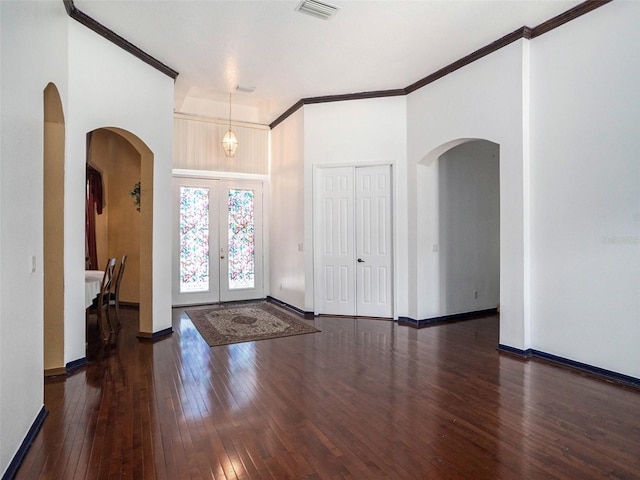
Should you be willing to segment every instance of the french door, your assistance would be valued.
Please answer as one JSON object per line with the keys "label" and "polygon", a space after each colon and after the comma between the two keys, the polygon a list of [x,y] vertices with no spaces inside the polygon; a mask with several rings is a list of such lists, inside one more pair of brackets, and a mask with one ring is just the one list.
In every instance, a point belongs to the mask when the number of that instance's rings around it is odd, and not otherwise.
{"label": "french door", "polygon": [[314,180],[314,222],[315,260],[315,295],[316,313],[355,316],[392,317],[392,257],[391,176],[390,165],[383,166],[318,168]]}
{"label": "french door", "polygon": [[173,178],[174,222],[172,305],[189,305],[264,298],[263,280],[262,186],[260,182],[183,178]]}

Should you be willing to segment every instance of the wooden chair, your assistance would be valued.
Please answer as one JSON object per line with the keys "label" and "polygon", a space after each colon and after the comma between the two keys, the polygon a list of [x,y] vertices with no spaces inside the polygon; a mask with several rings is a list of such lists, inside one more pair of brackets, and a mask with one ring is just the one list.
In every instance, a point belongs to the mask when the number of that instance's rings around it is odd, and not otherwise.
{"label": "wooden chair", "polygon": [[[120,323],[119,314],[119,307],[120,303],[119,298],[119,293],[122,279],[125,268],[127,257],[127,255],[123,255],[121,260],[120,265],[115,282],[115,286],[112,290],[109,297],[109,305],[113,305],[115,308],[116,317],[118,324]],[[113,328],[111,328],[111,332],[114,332]]]}
{"label": "wooden chair", "polygon": [[106,305],[106,315],[110,330],[113,331],[113,330],[109,316],[109,310],[111,294],[115,269],[117,261],[115,257],[109,259],[106,266],[103,277],[100,291],[94,304],[96,309],[97,317],[97,322],[104,340],[108,338],[105,334],[102,318],[102,310]]}

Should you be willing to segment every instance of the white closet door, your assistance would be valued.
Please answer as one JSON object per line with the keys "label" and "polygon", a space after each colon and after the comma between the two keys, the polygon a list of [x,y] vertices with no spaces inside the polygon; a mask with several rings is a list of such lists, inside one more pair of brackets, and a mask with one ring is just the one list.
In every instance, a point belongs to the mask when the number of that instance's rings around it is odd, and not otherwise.
{"label": "white closet door", "polygon": [[317,313],[339,315],[355,315],[355,260],[353,167],[320,169],[316,183],[317,193],[316,240],[319,271],[316,300],[318,304],[316,308]]}
{"label": "white closet door", "polygon": [[391,286],[392,273],[391,250],[391,187],[389,166],[356,167],[356,257],[356,311],[358,316],[385,317],[392,317]]}
{"label": "white closet door", "polygon": [[315,194],[314,225],[316,282],[315,289],[316,314],[382,317],[393,317],[392,299],[391,196],[391,174],[389,165],[368,167],[344,167],[317,169],[314,185]]}

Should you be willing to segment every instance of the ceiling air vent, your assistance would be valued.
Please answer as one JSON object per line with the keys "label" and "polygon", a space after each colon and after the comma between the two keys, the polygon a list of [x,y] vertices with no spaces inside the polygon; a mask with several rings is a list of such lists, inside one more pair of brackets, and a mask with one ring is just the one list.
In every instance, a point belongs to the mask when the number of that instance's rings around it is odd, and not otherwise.
{"label": "ceiling air vent", "polygon": [[326,20],[332,17],[339,9],[338,7],[330,4],[325,3],[315,0],[302,0],[296,8],[296,10],[313,16],[319,18]]}
{"label": "ceiling air vent", "polygon": [[236,87],[236,90],[242,92],[248,93],[252,93],[255,91],[256,87],[254,86],[242,85],[238,84]]}

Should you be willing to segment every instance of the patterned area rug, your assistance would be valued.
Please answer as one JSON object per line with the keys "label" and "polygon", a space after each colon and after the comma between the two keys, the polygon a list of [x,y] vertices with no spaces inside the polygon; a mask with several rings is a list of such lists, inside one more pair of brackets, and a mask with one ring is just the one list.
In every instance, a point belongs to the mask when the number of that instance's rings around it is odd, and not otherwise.
{"label": "patterned area rug", "polygon": [[252,341],[318,332],[319,330],[267,303],[256,303],[247,305],[236,305],[228,307],[223,306],[209,309],[193,309],[186,312],[208,345],[213,346]]}

